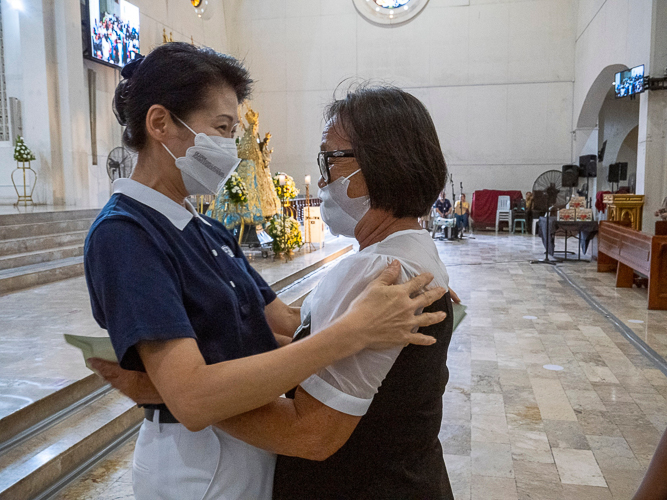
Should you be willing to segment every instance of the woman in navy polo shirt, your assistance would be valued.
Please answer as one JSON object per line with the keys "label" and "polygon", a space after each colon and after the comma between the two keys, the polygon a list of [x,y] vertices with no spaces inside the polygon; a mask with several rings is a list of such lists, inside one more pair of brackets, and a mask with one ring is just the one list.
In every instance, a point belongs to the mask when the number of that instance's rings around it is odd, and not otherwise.
{"label": "woman in navy polo shirt", "polygon": [[146,416],[136,445],[133,472],[136,499],[270,498],[275,456],[235,439],[211,425],[269,403],[322,368],[366,348],[386,348],[411,343],[429,346],[435,339],[411,332],[416,328],[441,322],[446,315],[437,311],[416,316],[413,312],[436,301],[446,292],[440,287],[411,298],[433,278],[426,273],[402,285],[388,286],[398,277],[399,266],[393,265],[372,283],[337,321],[314,337],[277,349],[280,344],[287,344],[300,323],[299,310],[285,306],[247,262],[234,239],[218,221],[198,215],[186,199],[187,195],[213,192],[238,163],[231,138],[238,120],[238,103],[247,97],[252,83],[245,68],[234,58],[183,43],[169,43],[157,48],[146,57],[125,67],[114,100],[114,112],[125,129],[123,141],[140,154],[132,178],[115,181],[113,195],[92,226],[85,245],[85,269],[94,317],[109,333],[122,368],[148,373],[164,402],[146,406]]}

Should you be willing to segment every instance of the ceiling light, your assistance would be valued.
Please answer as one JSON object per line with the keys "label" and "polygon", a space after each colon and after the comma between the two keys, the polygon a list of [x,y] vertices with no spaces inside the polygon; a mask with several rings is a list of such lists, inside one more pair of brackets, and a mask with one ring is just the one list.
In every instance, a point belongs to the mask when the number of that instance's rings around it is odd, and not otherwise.
{"label": "ceiling light", "polygon": [[8,2],[12,8],[17,9],[15,10],[23,11],[23,7],[24,8],[22,0],[8,0]]}

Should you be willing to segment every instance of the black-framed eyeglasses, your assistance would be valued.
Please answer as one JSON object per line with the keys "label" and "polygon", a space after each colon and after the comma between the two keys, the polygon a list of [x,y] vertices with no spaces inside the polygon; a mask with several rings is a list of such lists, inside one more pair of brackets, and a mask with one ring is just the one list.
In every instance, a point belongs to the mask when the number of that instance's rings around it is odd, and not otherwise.
{"label": "black-framed eyeglasses", "polygon": [[321,176],[328,185],[331,179],[329,168],[329,158],[339,158],[354,157],[354,150],[335,150],[333,151],[319,151],[317,158],[318,164]]}

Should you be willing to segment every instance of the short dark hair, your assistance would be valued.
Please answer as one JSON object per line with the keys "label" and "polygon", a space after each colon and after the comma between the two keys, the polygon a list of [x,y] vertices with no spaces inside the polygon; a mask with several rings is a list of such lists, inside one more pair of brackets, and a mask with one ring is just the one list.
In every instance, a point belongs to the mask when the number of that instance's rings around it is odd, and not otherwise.
{"label": "short dark hair", "polygon": [[427,214],[445,186],[447,168],[434,124],[424,105],[414,96],[396,87],[384,85],[378,86],[364,85],[347,92],[345,98],[336,100],[326,108],[325,117],[327,121],[334,119],[350,139],[357,161],[366,180],[372,207],[387,210],[397,217],[419,217]]}
{"label": "short dark hair", "polygon": [[113,107],[118,121],[126,127],[123,137],[124,144],[135,150],[139,150],[146,144],[147,138],[145,123],[147,113],[151,106],[157,104],[162,105],[172,113],[185,120],[191,113],[205,107],[209,90],[217,85],[229,85],[235,92],[240,103],[250,95],[253,82],[247,70],[240,61],[231,56],[219,53],[207,47],[197,47],[188,43],[170,42],[156,48],[140,61],[131,63],[133,67],[128,72],[124,67],[123,74],[126,78],[119,83],[115,91]]}

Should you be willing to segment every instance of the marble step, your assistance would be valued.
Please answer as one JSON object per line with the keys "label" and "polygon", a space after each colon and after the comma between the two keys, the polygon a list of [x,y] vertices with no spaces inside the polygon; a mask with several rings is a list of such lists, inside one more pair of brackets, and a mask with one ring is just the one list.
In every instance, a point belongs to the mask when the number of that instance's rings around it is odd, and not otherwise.
{"label": "marble step", "polygon": [[84,209],[82,210],[66,210],[24,213],[4,214],[0,215],[0,226],[8,226],[34,224],[74,220],[87,219],[94,220],[101,209]]}
{"label": "marble step", "polygon": [[27,238],[33,236],[42,236],[80,231],[87,231],[95,220],[91,218],[89,219],[78,219],[37,223],[29,223],[2,226],[0,224],[0,241],[21,238]]}
{"label": "marble step", "polygon": [[92,373],[86,377],[63,387],[50,394],[35,400],[31,403],[6,415],[0,419],[0,455],[4,453],[9,449],[19,444],[28,436],[44,429],[59,418],[64,412],[70,413],[74,405],[78,407],[80,402],[85,401],[93,394],[108,387],[104,380]]}
{"label": "marble step", "polygon": [[13,292],[27,288],[83,275],[84,271],[82,255],[43,263],[29,265],[0,271],[0,295]]}
{"label": "marble step", "polygon": [[83,244],[78,244],[56,248],[3,256],[0,257],[0,270],[4,270],[22,267],[75,257],[83,256]]}
{"label": "marble step", "polygon": [[86,405],[56,424],[34,436],[0,456],[0,499],[27,499],[35,497],[69,475],[114,444],[118,439],[127,435],[130,430],[132,434],[143,418],[143,412],[130,400],[117,391],[113,390],[91,403]]}
{"label": "marble step", "polygon": [[78,245],[83,246],[88,232],[87,230],[58,234],[39,236],[33,236],[22,238],[4,240],[0,240],[0,256],[6,256],[57,248],[67,246]]}

